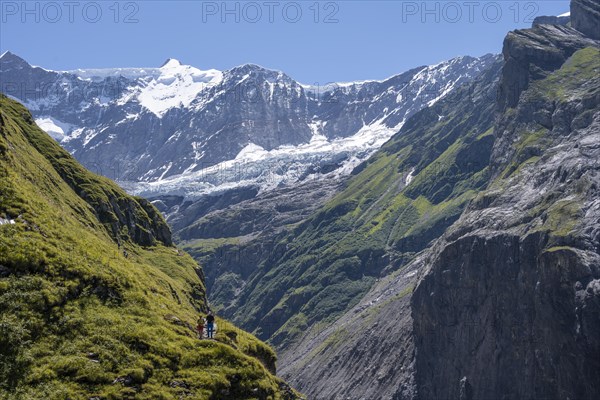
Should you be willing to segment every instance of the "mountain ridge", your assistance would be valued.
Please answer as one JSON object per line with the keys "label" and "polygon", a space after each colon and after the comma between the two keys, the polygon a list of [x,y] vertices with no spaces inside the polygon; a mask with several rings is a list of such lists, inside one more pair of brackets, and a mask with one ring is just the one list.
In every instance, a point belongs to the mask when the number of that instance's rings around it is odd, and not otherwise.
{"label": "mountain ridge", "polygon": [[[293,184],[311,168],[316,170],[315,177],[320,177],[319,169],[335,169],[337,174],[346,174],[361,161],[365,159],[393,134],[408,116],[438,99],[453,88],[475,79],[483,68],[494,60],[496,56],[488,55],[480,58],[460,57],[434,66],[417,68],[384,80],[328,86],[316,89],[299,83],[280,71],[267,70],[258,66],[244,65],[225,71],[202,71],[182,65],[159,69],[109,70],[83,70],[77,75],[31,68],[18,56],[0,58],[0,76],[4,92],[24,102],[33,112],[37,121],[88,168],[118,181],[131,192],[149,197],[172,194],[194,197],[233,186],[259,186],[267,190],[278,185]],[[251,148],[260,150],[260,157],[244,158]]]}

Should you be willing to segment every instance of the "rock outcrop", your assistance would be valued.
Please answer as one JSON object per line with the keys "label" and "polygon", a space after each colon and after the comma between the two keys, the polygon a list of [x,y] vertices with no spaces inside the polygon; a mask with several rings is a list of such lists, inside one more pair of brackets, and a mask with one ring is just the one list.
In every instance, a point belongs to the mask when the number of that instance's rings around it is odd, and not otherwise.
{"label": "rock outcrop", "polygon": [[513,31],[508,34],[504,41],[503,52],[505,61],[503,74],[504,78],[499,90],[499,106],[501,110],[516,106],[521,93],[528,88],[530,82],[544,78],[549,73],[557,69],[576,51],[585,47],[595,45],[594,41],[580,32],[566,26],[554,25],[538,25],[530,29]]}
{"label": "rock outcrop", "polygon": [[569,24],[570,22],[570,16],[540,16],[535,18],[532,24],[533,28],[534,27],[538,25],[561,25],[565,26]]}
{"label": "rock outcrop", "polygon": [[587,36],[600,41],[600,3],[596,0],[572,0],[571,5],[571,24],[573,28],[581,32]]}

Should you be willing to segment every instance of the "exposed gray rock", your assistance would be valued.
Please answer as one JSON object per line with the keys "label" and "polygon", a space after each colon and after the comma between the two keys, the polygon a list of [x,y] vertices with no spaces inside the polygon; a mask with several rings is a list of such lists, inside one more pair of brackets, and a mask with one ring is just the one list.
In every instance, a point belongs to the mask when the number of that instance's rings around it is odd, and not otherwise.
{"label": "exposed gray rock", "polygon": [[325,327],[316,326],[305,333],[303,340],[285,351],[279,364],[280,375],[295,387],[299,389],[311,399],[320,400],[369,399],[394,400],[413,399],[417,396],[414,359],[414,348],[410,299],[418,279],[417,272],[423,265],[424,260],[419,258],[408,267],[380,280],[362,300],[333,324]]}
{"label": "exposed gray rock", "polygon": [[571,19],[573,28],[583,33],[587,36],[600,41],[600,3],[596,0],[571,0]]}
{"label": "exposed gray rock", "polygon": [[560,25],[567,26],[570,22],[570,16],[540,16],[535,18],[532,24],[533,28],[534,27],[538,25],[548,24],[553,25]]}
{"label": "exposed gray rock", "polygon": [[530,81],[544,78],[548,73],[557,69],[576,51],[585,47],[596,45],[594,41],[583,34],[568,27],[557,25],[538,25],[531,29],[513,31],[508,34],[504,41],[503,54],[505,62],[503,74],[504,78],[499,91],[499,106],[502,111],[507,107],[514,107],[518,102],[521,93],[528,88]]}
{"label": "exposed gray rock", "polygon": [[[563,92],[558,97],[549,84],[537,85],[532,81],[529,89],[523,92],[515,109],[502,115],[496,124],[497,138],[492,158],[492,167],[495,182],[471,204],[456,224],[448,230],[434,251],[430,270],[419,284],[411,300],[416,351],[416,384],[420,398],[459,398],[465,394],[462,383],[466,376],[474,398],[563,398],[596,399],[600,392],[600,353],[598,347],[597,322],[600,318],[596,287],[600,272],[600,258],[597,233],[600,228],[600,211],[597,198],[600,181],[600,76],[582,68],[563,73],[563,80],[555,83]],[[550,116],[539,119],[533,110],[544,110]],[[538,139],[526,139],[532,132],[538,132]],[[503,79],[514,80],[505,68]],[[588,61],[598,65],[597,55]]]}
{"label": "exposed gray rock", "polygon": [[598,319],[597,296],[586,303],[577,300],[575,282],[585,282],[598,275],[597,254],[591,259],[573,249],[545,251],[546,239],[543,235],[535,234],[523,237],[500,233],[495,236],[466,236],[446,246],[435,260],[431,273],[418,287],[413,298],[413,312],[417,351],[416,362],[418,391],[421,398],[461,398],[461,377],[468,377],[475,398],[554,398],[559,393],[571,398],[594,399],[600,391],[598,376],[600,355],[594,348],[597,334],[581,329],[580,308],[588,306]]}

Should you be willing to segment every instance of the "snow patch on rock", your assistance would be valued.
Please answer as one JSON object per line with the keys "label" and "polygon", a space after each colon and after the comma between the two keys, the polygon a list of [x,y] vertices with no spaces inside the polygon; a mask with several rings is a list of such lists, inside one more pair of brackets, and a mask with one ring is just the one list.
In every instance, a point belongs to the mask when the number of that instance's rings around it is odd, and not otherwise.
{"label": "snow patch on rock", "polygon": [[413,175],[416,169],[413,167],[407,176],[405,180],[405,184],[406,186],[410,185],[410,184],[413,180],[414,179],[414,175]]}
{"label": "snow patch on rock", "polygon": [[51,137],[60,142],[73,131],[74,126],[71,124],[63,122],[51,117],[47,116],[46,117],[36,118],[35,121],[38,127],[50,135]]}

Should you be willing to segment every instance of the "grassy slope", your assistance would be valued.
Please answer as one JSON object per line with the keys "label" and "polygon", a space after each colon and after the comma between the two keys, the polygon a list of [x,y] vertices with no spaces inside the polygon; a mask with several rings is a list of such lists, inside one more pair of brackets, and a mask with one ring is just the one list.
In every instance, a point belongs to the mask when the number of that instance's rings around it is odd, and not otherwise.
{"label": "grassy slope", "polygon": [[[195,340],[192,327],[198,312],[205,308],[204,286],[198,276],[196,263],[187,255],[156,241],[165,222],[148,203],[128,196],[112,182],[89,173],[81,167],[49,137],[34,125],[28,110],[0,94],[0,218],[14,220],[14,224],[0,224],[0,397],[29,398],[124,398],[173,399],[185,394],[191,399],[246,398],[282,398],[282,382],[271,374],[258,358],[272,369],[275,359],[273,351],[255,338],[220,319],[218,341]],[[136,244],[146,242],[156,232],[152,248]]]}
{"label": "grassy slope", "polygon": [[[281,256],[279,251],[263,263],[248,286],[251,290],[242,295],[235,321],[283,347],[296,338],[310,325],[329,322],[354,305],[378,277],[401,265],[435,238],[460,215],[465,206],[488,181],[487,165],[493,141],[492,130],[494,89],[490,83],[499,74],[498,67],[485,78],[489,81],[468,90],[462,90],[431,108],[420,112],[350,180],[346,189],[295,230],[281,245],[288,250]],[[490,101],[480,101],[474,106],[475,96],[490,96]],[[405,188],[406,177],[412,170],[414,177],[412,183]]]}

